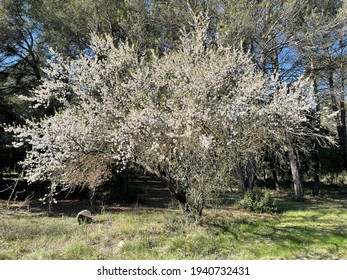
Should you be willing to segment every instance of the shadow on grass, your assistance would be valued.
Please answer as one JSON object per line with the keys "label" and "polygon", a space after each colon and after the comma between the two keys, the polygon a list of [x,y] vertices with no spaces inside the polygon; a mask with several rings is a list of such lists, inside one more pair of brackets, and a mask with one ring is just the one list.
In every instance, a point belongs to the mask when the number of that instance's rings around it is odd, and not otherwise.
{"label": "shadow on grass", "polygon": [[254,217],[230,219],[213,224],[210,226],[219,231],[219,235],[225,236],[229,236],[231,241],[236,247],[249,252],[247,256],[251,259],[281,258],[286,259],[324,259],[347,258],[347,230],[346,211],[342,209],[333,210],[311,211],[306,215],[306,211],[298,212],[293,212],[272,216],[265,218]]}
{"label": "shadow on grass", "polygon": [[[135,195],[134,203],[115,203],[101,204],[95,201],[93,202],[87,198],[78,198],[78,193],[74,194],[75,197],[64,198],[64,196],[59,197],[56,204],[51,204],[51,210],[47,204],[43,204],[39,200],[47,191],[47,183],[29,185],[23,181],[19,181],[15,191],[21,195],[14,195],[15,201],[11,199],[9,208],[6,201],[11,197],[11,188],[7,187],[13,185],[14,181],[2,181],[0,188],[0,203],[0,209],[11,210],[14,215],[29,214],[38,217],[62,217],[60,216],[74,217],[82,210],[87,209],[94,213],[100,213],[105,211],[113,213],[128,211],[133,211],[142,208],[164,209],[169,207],[172,202],[171,196],[168,190],[160,181],[156,181],[149,178],[130,181],[129,186],[131,193]],[[35,198],[29,201],[24,200],[33,192],[35,193]],[[81,197],[88,197],[85,191]]]}
{"label": "shadow on grass", "polygon": [[275,195],[275,199],[279,213],[283,213],[289,211],[294,211],[315,210],[319,209],[342,208],[347,208],[347,201],[344,197],[334,198],[329,197],[325,196],[311,197],[313,196],[307,196],[301,199],[296,199],[292,197],[288,196],[276,197]]}

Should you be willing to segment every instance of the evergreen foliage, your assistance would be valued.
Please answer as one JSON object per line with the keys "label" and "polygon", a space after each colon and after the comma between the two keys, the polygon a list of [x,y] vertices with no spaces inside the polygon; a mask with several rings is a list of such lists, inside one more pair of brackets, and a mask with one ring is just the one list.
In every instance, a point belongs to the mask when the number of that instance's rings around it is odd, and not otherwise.
{"label": "evergreen foliage", "polygon": [[277,208],[276,204],[274,200],[269,192],[263,192],[259,190],[254,190],[252,191],[247,191],[244,195],[243,199],[240,202],[240,207],[253,212],[260,213],[270,213],[272,214],[277,212]]}

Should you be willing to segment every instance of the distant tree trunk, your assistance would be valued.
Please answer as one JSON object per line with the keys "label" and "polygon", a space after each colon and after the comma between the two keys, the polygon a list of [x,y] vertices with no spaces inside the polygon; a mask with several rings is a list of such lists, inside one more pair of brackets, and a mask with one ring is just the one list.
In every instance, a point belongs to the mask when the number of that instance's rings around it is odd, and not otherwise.
{"label": "distant tree trunk", "polygon": [[122,194],[124,194],[124,195],[128,193],[129,187],[129,169],[127,164],[122,172],[122,181],[121,179],[122,183],[121,190]]}
{"label": "distant tree trunk", "polygon": [[319,194],[320,180],[319,173],[320,167],[320,163],[319,154],[320,146],[318,142],[316,142],[315,145],[315,151],[317,155],[316,161],[314,164],[314,183],[312,193],[313,196],[317,196]]}
{"label": "distant tree trunk", "polygon": [[[273,69],[274,73],[272,74],[276,74],[276,80],[278,83],[277,90],[277,94],[279,94],[280,86],[279,86],[281,82],[280,79],[280,69],[279,56],[277,51],[274,51],[271,57],[273,65]],[[274,183],[275,188],[277,192],[280,192],[281,190],[275,166],[276,163],[277,165],[277,158],[278,157],[274,156],[275,164],[271,159],[270,161]]]}
{"label": "distant tree trunk", "polygon": [[242,164],[237,164],[237,165],[234,170],[234,175],[236,179],[238,186],[238,187],[244,191],[248,190],[247,189],[247,185],[245,180],[244,171],[241,165]]}
{"label": "distant tree trunk", "polygon": [[303,185],[301,181],[299,171],[297,159],[297,156],[295,155],[293,147],[291,143],[290,142],[287,146],[288,153],[290,164],[291,171],[293,180],[295,196],[298,197],[303,197],[304,195],[304,190]]}
{"label": "distant tree trunk", "polygon": [[280,192],[281,191],[281,187],[279,182],[277,174],[276,165],[278,165],[278,160],[276,156],[277,155],[271,155],[268,160],[270,165],[270,169],[272,173],[273,182],[273,186],[275,187],[276,192]]}
{"label": "distant tree trunk", "polygon": [[251,154],[247,166],[247,189],[249,190],[253,190],[255,185],[256,175],[256,162],[255,155],[253,154]]}
{"label": "distant tree trunk", "polygon": [[345,62],[343,58],[345,57],[344,50],[343,33],[341,35],[341,39],[339,43],[340,51],[340,57],[341,61],[340,66],[340,78],[339,95],[340,115],[340,128],[341,132],[340,133],[341,141],[340,141],[342,146],[343,154],[345,157],[345,170],[347,170],[347,137],[346,120],[346,116],[345,95],[345,84],[344,80],[345,70]]}
{"label": "distant tree trunk", "polygon": [[345,170],[347,170],[347,139],[346,120],[346,112],[345,103],[343,99],[344,98],[341,98],[340,103],[340,113],[341,111],[340,118],[340,132],[339,134],[341,139],[340,140],[341,148],[343,152],[344,158],[344,162]]}
{"label": "distant tree trunk", "polygon": [[277,173],[275,168],[272,168],[272,174],[274,182],[274,187],[275,185],[276,192],[280,192],[281,190],[281,189],[278,178]]}
{"label": "distant tree trunk", "polygon": [[[321,99],[320,101],[320,96],[318,93],[317,81],[316,76],[314,69],[315,69],[313,59],[311,58],[310,73],[311,83],[312,90],[314,94],[316,106],[315,110],[318,115],[317,123],[315,124],[316,128],[320,129],[321,123],[320,105]],[[315,160],[314,167],[314,184],[312,192],[313,197],[314,196],[318,195],[319,191],[320,181],[319,175],[320,163],[319,155],[320,145],[318,141],[316,141],[315,144],[315,152],[317,156]]]}
{"label": "distant tree trunk", "polygon": [[[329,85],[331,102],[332,110],[338,113],[335,118],[336,122],[336,127],[338,135],[341,151],[343,155],[344,161],[344,165],[346,171],[347,169],[347,142],[346,119],[346,111],[344,97],[344,81],[343,77],[340,77],[340,95],[335,91],[334,78],[334,74],[333,69],[330,69],[329,78]],[[341,65],[341,76],[344,70]],[[337,96],[339,97],[337,100]]]}
{"label": "distant tree trunk", "polygon": [[319,194],[320,180],[319,176],[317,173],[314,178],[314,184],[312,194],[313,196],[317,196]]}
{"label": "distant tree trunk", "polygon": [[237,181],[239,187],[244,191],[250,191],[254,189],[256,177],[256,172],[255,174],[256,168],[256,161],[254,153],[250,154],[249,159],[246,166],[242,166],[242,164],[238,163],[234,170],[234,175]]}

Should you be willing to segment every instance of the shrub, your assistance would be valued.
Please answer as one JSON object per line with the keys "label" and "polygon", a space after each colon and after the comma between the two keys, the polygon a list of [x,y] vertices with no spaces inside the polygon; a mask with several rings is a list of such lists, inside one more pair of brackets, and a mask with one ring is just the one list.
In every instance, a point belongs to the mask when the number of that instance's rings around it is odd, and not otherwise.
{"label": "shrub", "polygon": [[253,212],[260,213],[273,213],[277,212],[277,207],[275,202],[269,192],[253,191],[249,191],[245,193],[244,197],[240,202],[240,207]]}

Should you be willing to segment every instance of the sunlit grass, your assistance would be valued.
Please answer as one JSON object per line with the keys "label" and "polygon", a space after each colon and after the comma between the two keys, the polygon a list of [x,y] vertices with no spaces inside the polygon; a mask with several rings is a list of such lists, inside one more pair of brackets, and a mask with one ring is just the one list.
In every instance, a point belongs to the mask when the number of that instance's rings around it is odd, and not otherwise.
{"label": "sunlit grass", "polygon": [[345,207],[311,207],[307,209],[306,202],[296,202],[294,211],[283,211],[276,215],[267,215],[253,214],[236,208],[213,210],[206,210],[202,226],[187,225],[183,222],[179,211],[170,209],[141,209],[112,213],[99,214],[94,216],[94,223],[87,225],[79,225],[74,217],[57,217],[21,215],[14,215],[8,212],[0,215],[0,259],[347,259],[347,212]]}

